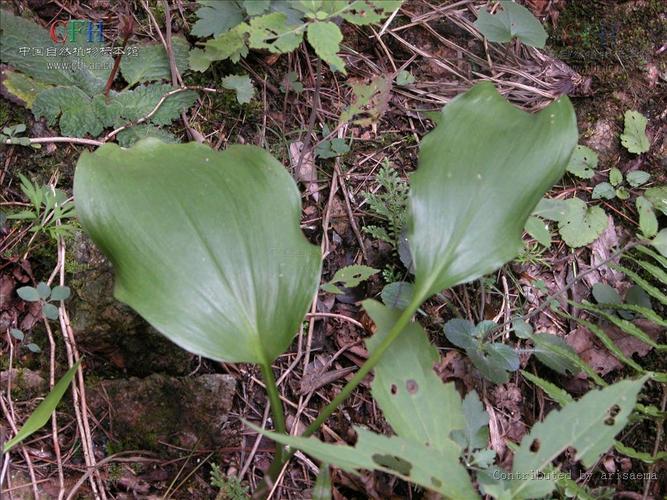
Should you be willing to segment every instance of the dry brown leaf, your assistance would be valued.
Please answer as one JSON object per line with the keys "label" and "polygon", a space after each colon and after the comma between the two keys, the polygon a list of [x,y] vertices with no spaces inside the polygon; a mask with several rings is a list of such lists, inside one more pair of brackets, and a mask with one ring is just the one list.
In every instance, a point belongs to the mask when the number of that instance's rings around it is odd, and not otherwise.
{"label": "dry brown leaf", "polygon": [[295,141],[289,145],[289,150],[290,162],[297,180],[303,184],[307,192],[316,202],[319,201],[319,188],[317,180],[317,169],[315,164],[313,151],[311,147],[304,151],[304,143],[300,141]]}
{"label": "dry brown leaf", "polygon": [[[602,377],[610,372],[623,367],[622,363],[610,352],[598,340],[587,328],[580,326],[565,337],[566,342],[577,352],[582,359]],[[619,328],[612,325],[608,325],[603,328],[605,332],[625,356],[631,357],[635,355],[642,357],[646,355],[651,351],[652,347],[632,336],[626,334]],[[663,329],[646,320],[639,319],[632,322],[646,332],[648,336],[656,340]],[[585,378],[585,374],[581,373],[578,377]]]}

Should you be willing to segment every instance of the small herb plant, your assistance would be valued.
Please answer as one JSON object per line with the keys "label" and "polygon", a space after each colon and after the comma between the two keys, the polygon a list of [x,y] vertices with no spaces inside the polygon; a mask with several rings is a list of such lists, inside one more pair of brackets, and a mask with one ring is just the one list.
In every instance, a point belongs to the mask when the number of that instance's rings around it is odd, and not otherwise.
{"label": "small herb plant", "polygon": [[26,286],[18,288],[17,293],[19,297],[28,302],[40,302],[42,313],[47,319],[54,320],[58,320],[58,306],[53,303],[58,302],[68,299],[70,295],[70,289],[66,286],[56,286],[52,288],[42,281],[36,287]]}
{"label": "small herb plant", "polygon": [[70,223],[76,216],[74,203],[62,190],[45,185],[37,186],[26,177],[19,173],[22,191],[31,204],[30,208],[8,215],[7,219],[27,221],[31,223],[30,232],[46,234],[56,240],[61,237],[72,233],[76,226]]}
{"label": "small herb plant", "polygon": [[216,498],[222,500],[245,500],[250,498],[248,491],[248,486],[243,485],[237,476],[227,476],[222,472],[217,464],[213,463],[211,465],[211,475],[210,482],[211,486],[219,489]]}
{"label": "small herb plant", "polygon": [[401,233],[405,226],[407,219],[408,198],[409,188],[407,182],[401,179],[397,171],[386,160],[380,168],[376,177],[380,189],[375,193],[369,192],[365,193],[365,200],[373,216],[383,221],[383,225],[366,225],[362,230],[372,237],[390,244],[393,248],[397,248]]}
{"label": "small herb plant", "polygon": [[38,345],[33,342],[23,343],[26,339],[24,332],[22,330],[15,328],[10,328],[10,333],[12,337],[19,341],[21,346],[25,347],[25,348],[34,353],[40,353],[41,349]]}
{"label": "small herb plant", "polygon": [[40,149],[41,145],[37,144],[32,145],[29,138],[21,136],[26,130],[26,125],[22,123],[11,126],[3,127],[0,133],[0,145],[8,140],[10,144],[15,144],[25,146],[32,146],[36,149]]}

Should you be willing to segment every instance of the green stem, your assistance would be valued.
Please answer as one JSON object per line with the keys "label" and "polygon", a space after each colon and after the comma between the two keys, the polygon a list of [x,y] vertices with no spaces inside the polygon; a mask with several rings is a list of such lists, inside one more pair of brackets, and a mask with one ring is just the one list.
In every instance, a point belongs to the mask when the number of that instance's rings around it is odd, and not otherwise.
{"label": "green stem", "polygon": [[[321,411],[316,419],[307,427],[302,436],[307,437],[311,436],[326,420],[336,409],[354,390],[362,381],[369,372],[375,367],[382,357],[384,353],[403,331],[421,304],[420,297],[416,297],[408,308],[404,311],[388,333],[357,372],[353,378],[346,384],[338,395]],[[267,472],[267,476],[273,480],[276,478],[285,462],[291,458],[295,451],[291,451],[282,458],[276,457],[272,464]]]}
{"label": "green stem", "polygon": [[303,437],[307,437],[313,434],[326,420],[336,409],[354,390],[362,381],[369,372],[375,367],[382,357],[384,353],[402,332],[405,328],[416,311],[419,306],[419,302],[415,305],[414,301],[402,314],[385,337],[371,354],[366,361],[332,401],[320,412],[318,416],[306,429],[303,434]]}
{"label": "green stem", "polygon": [[[287,434],[285,419],[281,401],[272,368],[270,363],[262,364],[261,365],[262,374],[266,385],[266,390],[270,403],[275,429],[278,433]],[[275,460],[281,462],[283,461],[284,450],[282,445],[277,443]]]}

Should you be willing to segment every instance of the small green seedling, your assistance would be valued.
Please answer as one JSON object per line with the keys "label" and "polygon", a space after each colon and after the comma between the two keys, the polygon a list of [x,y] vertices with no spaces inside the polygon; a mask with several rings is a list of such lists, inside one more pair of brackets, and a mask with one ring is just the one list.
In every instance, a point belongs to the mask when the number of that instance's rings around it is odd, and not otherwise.
{"label": "small green seedling", "polygon": [[605,199],[610,200],[616,198],[626,200],[631,196],[628,187],[637,188],[647,183],[650,179],[650,174],[644,171],[638,170],[630,172],[624,177],[621,171],[617,168],[611,168],[609,174],[609,182],[603,182],[596,185],[593,190],[592,199]]}
{"label": "small green seedling", "polygon": [[18,296],[24,300],[30,302],[40,302],[42,306],[42,314],[48,319],[53,320],[57,320],[59,316],[58,311],[58,307],[52,303],[66,300],[70,295],[70,289],[66,286],[56,286],[52,288],[42,281],[36,287],[26,286],[17,289]]}
{"label": "small green seedling", "polygon": [[68,222],[76,217],[74,203],[63,191],[46,185],[40,186],[35,185],[26,177],[19,173],[22,191],[32,206],[29,208],[7,216],[7,219],[16,220],[23,220],[31,222],[30,232],[37,233],[43,232],[56,240],[63,236],[70,234],[75,230],[75,226]]}
{"label": "small green seedling", "polygon": [[42,144],[31,144],[30,139],[19,135],[22,134],[26,131],[26,124],[20,123],[15,125],[4,127],[0,133],[0,144],[6,143],[7,144],[13,144],[25,146],[31,146],[36,149],[40,148]]}
{"label": "small green seedling", "polygon": [[298,80],[298,75],[295,71],[291,71],[286,74],[281,83],[280,86],[281,91],[285,93],[292,92],[299,94],[303,92],[304,88],[303,84]]}
{"label": "small green seedling", "polygon": [[25,339],[25,335],[22,330],[15,328],[10,328],[10,335],[21,343],[19,344],[24,347],[30,351],[34,353],[41,353],[41,348],[36,344],[31,342],[24,344]]}
{"label": "small green seedling", "polygon": [[520,366],[518,353],[511,347],[503,343],[493,342],[489,336],[490,332],[497,327],[497,323],[490,321],[483,321],[476,325],[468,320],[455,318],[447,322],[444,327],[444,334],[451,343],[463,349],[475,366],[486,379],[498,384],[509,381],[509,373],[518,370]]}

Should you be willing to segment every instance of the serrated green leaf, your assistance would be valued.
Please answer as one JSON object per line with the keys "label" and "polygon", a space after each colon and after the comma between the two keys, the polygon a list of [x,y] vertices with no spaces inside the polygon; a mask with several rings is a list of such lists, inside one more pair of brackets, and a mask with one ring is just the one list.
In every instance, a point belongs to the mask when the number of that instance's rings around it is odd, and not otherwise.
{"label": "serrated green leaf", "polygon": [[209,52],[199,48],[195,48],[190,51],[189,56],[189,65],[191,70],[195,71],[204,72],[209,68],[211,63],[214,59]]}
{"label": "serrated green leaf", "polygon": [[20,101],[20,104],[25,106],[26,108],[31,109],[38,94],[51,87],[51,86],[8,67],[4,67],[0,69],[0,90],[2,90]]}
{"label": "serrated green leaf", "polygon": [[648,121],[642,114],[636,111],[626,111],[625,115],[625,126],[623,134],[621,136],[621,144],[631,153],[640,154],[648,151],[650,147],[650,143],[646,133],[646,128]]}
{"label": "serrated green leaf", "polygon": [[[110,55],[100,52],[104,45],[97,43],[88,43],[83,34],[78,44],[70,41],[65,46],[52,40],[48,30],[27,19],[15,16],[7,10],[0,10],[0,28],[2,40],[0,47],[0,60],[27,75],[46,84],[78,87],[91,97],[104,89],[114,60]],[[84,55],[77,57],[75,49],[83,49]],[[85,50],[91,50],[91,54],[85,55]],[[27,49],[28,53],[21,49]]]}
{"label": "serrated green leaf", "polygon": [[[610,305],[606,304],[604,308],[635,313],[663,327],[667,327],[667,320],[664,319],[652,310],[646,307],[637,305],[629,304]],[[577,306],[582,308],[591,306],[592,305],[585,302],[583,304],[578,302]]]}
{"label": "serrated green leaf", "polygon": [[647,172],[639,170],[629,172],[626,176],[626,179],[629,185],[636,188],[646,183],[650,179],[651,175]]}
{"label": "serrated green leaf", "polygon": [[197,2],[202,6],[196,12],[198,19],[192,27],[190,33],[195,36],[202,38],[212,35],[217,36],[236,26],[244,20],[243,12],[237,1],[200,0]]}
{"label": "serrated green leaf", "polygon": [[572,374],[573,375],[579,373],[579,365],[571,360],[577,356],[575,351],[561,337],[547,333],[538,333],[531,337],[535,346],[534,351],[535,355],[539,361],[548,367],[557,372],[564,375]]}
{"label": "serrated green leaf", "polygon": [[504,99],[490,82],[483,82],[453,100],[442,110],[442,122],[421,141],[418,171],[411,176],[409,228],[408,240],[415,267],[416,299],[420,301],[444,289],[476,279],[493,271],[515,257],[522,248],[522,234],[526,221],[545,192],[562,176],[577,139],[577,132],[573,108],[568,99],[561,98],[539,113],[531,115],[520,110]]}
{"label": "serrated green leaf", "polygon": [[654,278],[662,283],[667,288],[667,272],[658,266],[655,265],[650,262],[641,259],[637,259],[632,256],[628,254],[623,256],[623,257],[631,260],[637,264],[640,267],[649,273]]}
{"label": "serrated green leaf", "polygon": [[32,110],[36,117],[45,116],[48,122],[52,126],[58,123],[64,136],[83,137],[89,133],[93,138],[99,136],[105,127],[98,117],[92,110],[92,100],[83,91],[76,87],[61,86],[45,90],[38,95],[34,102]]}
{"label": "serrated green leaf", "polygon": [[271,0],[243,0],[242,3],[244,9],[249,16],[256,16],[261,14],[268,10],[271,4]]}
{"label": "serrated green leaf", "polygon": [[385,11],[381,8],[379,8],[380,2],[376,3],[363,0],[356,0],[351,2],[347,8],[341,13],[341,17],[352,24],[359,25],[368,25],[378,23],[383,19]]}
{"label": "serrated green leaf", "polygon": [[551,235],[547,226],[543,220],[535,216],[530,216],[526,222],[524,229],[528,234],[542,245],[548,248],[551,246]]}
{"label": "serrated green leaf", "polygon": [[[141,85],[132,90],[126,90],[118,93],[113,92],[108,100],[102,95],[96,97],[93,101],[92,105],[94,113],[106,127],[117,127],[144,117],[151,113],[162,97],[174,88],[168,84],[150,84],[148,85]],[[173,120],[177,119],[182,111],[193,105],[197,97],[197,92],[187,90],[170,96],[164,100],[158,110],[148,122],[154,125],[169,125]]]}
{"label": "serrated green leaf", "polygon": [[47,423],[58,404],[64,395],[76,372],[81,361],[79,361],[71,367],[55,385],[51,391],[37,407],[16,434],[13,438],[4,443],[3,450],[3,454],[7,452],[41,428]]}
{"label": "serrated green leaf", "polygon": [[205,50],[197,49],[191,50],[189,56],[190,68],[196,71],[204,72],[208,68],[213,61],[229,59],[233,62],[237,62],[248,54],[248,47],[246,42],[248,26],[246,23],[242,23],[227,32],[217,36],[213,39],[207,41],[204,45]]}
{"label": "serrated green leaf", "polygon": [[545,392],[549,397],[561,406],[564,406],[570,403],[574,402],[574,398],[564,390],[552,383],[528,372],[522,370],[522,375]]}
{"label": "serrated green leaf", "polygon": [[650,257],[660,264],[663,268],[667,269],[667,258],[663,257],[658,253],[643,245],[637,245],[636,250]]}
{"label": "serrated green leaf", "polygon": [[[127,81],[129,86],[133,86],[138,83],[160,80],[171,80],[170,62],[166,51],[161,43],[153,43],[135,46],[139,55],[135,57],[129,56],[125,56],[121,58],[120,68],[123,78]],[[182,73],[189,68],[189,44],[185,38],[178,36],[172,37],[172,48],[177,69]]]}
{"label": "serrated green leaf", "polygon": [[16,291],[18,296],[22,299],[29,302],[36,302],[40,300],[40,295],[36,288],[29,286],[25,286],[17,289]]}
{"label": "serrated green leaf", "polygon": [[316,22],[309,24],[307,31],[307,36],[309,44],[313,47],[317,55],[324,61],[329,64],[333,70],[346,74],[345,63],[337,53],[340,49],[340,43],[344,37],[336,24],[332,22]]}
{"label": "serrated green leaf", "polygon": [[566,214],[559,222],[559,232],[564,242],[572,248],[576,248],[590,244],[598,238],[608,225],[607,215],[599,206],[587,207],[585,202],[577,198],[567,200],[568,204]]}
{"label": "serrated green leaf", "polygon": [[414,287],[411,283],[399,281],[401,282],[396,282],[390,283],[383,288],[381,295],[382,302],[387,306],[391,308],[403,310],[407,308],[412,301],[414,293]]}
{"label": "serrated green leaf", "polygon": [[543,49],[547,38],[547,34],[538,19],[526,8],[512,1],[502,0],[500,4],[500,9],[495,14],[491,14],[484,8],[480,9],[477,19],[473,25],[491,42],[506,43],[516,37],[527,45]]}
{"label": "serrated green leaf", "polygon": [[595,175],[595,170],[598,165],[598,155],[591,149],[585,146],[578,145],[575,150],[568,164],[567,169],[568,172],[580,178],[589,179]]}
{"label": "serrated green leaf", "polygon": [[663,214],[667,215],[667,186],[661,186],[657,187],[648,188],[642,195],[651,202],[655,209],[660,210]]}
{"label": "serrated green leaf", "polygon": [[636,205],[639,216],[639,227],[644,237],[651,238],[657,234],[658,228],[658,223],[657,218],[653,209],[653,206],[649,200],[642,196],[641,196],[636,199]]}
{"label": "serrated green leaf", "polygon": [[[516,477],[523,473],[527,479],[513,479],[512,484],[513,494],[524,498],[538,498],[550,494],[554,485],[552,478],[536,479],[538,473],[544,471],[559,454],[569,447],[576,449],[575,460],[580,460],[585,468],[591,467],[605,451],[613,445],[615,436],[625,427],[629,415],[632,411],[638,394],[647,378],[643,378],[635,381],[625,380],[602,389],[590,391],[577,402],[565,405],[561,410],[552,410],[543,421],[534,425],[529,434],[524,437],[518,450],[515,454],[512,469]],[[563,432],[563,422],[567,422],[567,432]]]}
{"label": "serrated green leaf", "polygon": [[118,144],[123,147],[129,147],[142,139],[150,137],[155,138],[166,143],[178,143],[179,139],[168,131],[154,126],[152,125],[143,124],[125,129],[118,133],[116,137]]}
{"label": "serrated green leaf", "polygon": [[221,83],[224,89],[233,90],[236,94],[236,99],[239,104],[246,104],[250,102],[254,96],[255,90],[251,80],[248,75],[228,75],[222,79]]}
{"label": "serrated green leaf", "polygon": [[128,150],[108,143],[91,154],[84,152],[78,161],[74,184],[75,197],[82,226],[114,264],[116,275],[115,296],[135,309],[159,330],[177,344],[193,353],[217,360],[268,364],[286,349],[297,331],[319,283],[320,249],[307,242],[299,227],[300,195],[297,186],[283,166],[268,153],[253,146],[232,146],[222,153],[197,143],[171,145],[152,139],[143,139]]}
{"label": "serrated green leaf", "polygon": [[592,199],[608,199],[608,200],[616,198],[616,191],[610,183],[606,182],[603,182],[596,185],[593,190],[592,195]]}
{"label": "serrated green leaf", "polygon": [[256,17],[250,20],[248,29],[249,35],[249,43],[250,47],[260,49],[266,49],[273,53],[284,53],[293,51],[301,44],[306,25],[289,25],[287,15],[281,12],[274,12],[262,16]]}

